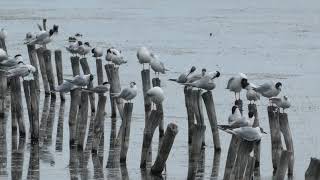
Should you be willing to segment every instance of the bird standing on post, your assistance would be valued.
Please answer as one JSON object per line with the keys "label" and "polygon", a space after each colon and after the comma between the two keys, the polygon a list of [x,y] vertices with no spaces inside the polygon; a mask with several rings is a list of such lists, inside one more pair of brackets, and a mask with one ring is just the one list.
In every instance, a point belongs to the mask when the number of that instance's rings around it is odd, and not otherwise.
{"label": "bird standing on post", "polygon": [[124,64],[128,62],[126,61],[125,61],[121,53],[121,51],[117,50],[118,49],[111,47],[113,48],[109,48],[107,51],[106,58],[105,56],[106,61],[114,63],[116,65],[121,66],[119,65]]}
{"label": "bird standing on post", "polygon": [[247,141],[260,141],[262,137],[262,133],[267,134],[263,129],[264,128],[258,127],[253,127],[245,126],[247,127],[243,127],[232,129],[225,129],[224,131],[233,135],[237,135],[236,136]]}
{"label": "bird standing on post", "polygon": [[289,108],[291,107],[291,103],[289,101],[287,96],[282,96],[284,97],[278,98],[274,97],[270,98],[272,104],[274,104],[278,107],[283,109],[283,114],[284,112],[284,110]]}
{"label": "bird standing on post", "polygon": [[186,83],[190,74],[192,74],[196,69],[195,65],[194,67],[193,65],[187,72],[180,74],[178,78],[176,79],[170,79],[168,80],[173,81],[179,83]]}
{"label": "bird standing on post", "polygon": [[259,100],[260,100],[260,94],[254,90],[252,89],[257,87],[255,86],[257,85],[255,85],[251,83],[249,83],[249,84],[245,89],[247,90],[246,95],[248,101],[249,99],[249,101],[251,105],[253,100],[255,102]]}
{"label": "bird standing on post", "polygon": [[276,84],[272,82],[267,82],[255,88],[253,88],[255,91],[259,93],[263,96],[270,99],[270,98],[278,96],[278,95],[281,91],[282,84],[281,82],[277,82]]}
{"label": "bird standing on post", "polygon": [[7,54],[5,50],[4,52],[4,50],[0,48],[0,62],[4,60],[8,59],[8,55]]}
{"label": "bird standing on post", "polygon": [[158,105],[162,103],[165,98],[163,90],[159,87],[158,86],[154,87],[148,90],[146,94],[147,94],[147,97],[150,97],[151,101],[155,104]]}
{"label": "bird standing on post", "polygon": [[155,57],[153,53],[149,51],[146,47],[142,47],[138,49],[137,53],[137,57],[139,61],[140,64],[142,64],[144,70],[144,64],[149,64],[149,69],[150,67],[150,63]]}
{"label": "bird standing on post", "polygon": [[76,41],[74,42],[70,42],[69,46],[66,47],[66,50],[72,54],[74,57],[74,55],[77,56],[78,51],[79,53],[79,48],[82,44],[82,42],[80,41]]}
{"label": "bird standing on post", "polygon": [[101,85],[98,85],[94,87],[90,88],[83,88],[82,90],[95,93],[99,94],[103,94],[107,92],[108,90],[109,92],[109,88],[108,86],[109,82],[105,82]]}
{"label": "bird standing on post", "polygon": [[195,74],[191,74],[193,75],[188,76],[186,83],[191,83],[195,81],[200,79],[206,75],[206,70],[204,67],[201,72],[202,73]]}
{"label": "bird standing on post", "polygon": [[90,54],[91,46],[89,43],[90,42],[86,42],[83,44],[79,45],[77,52],[78,50],[77,54],[78,52],[78,54],[83,56],[84,58],[89,52]]}
{"label": "bird standing on post", "polygon": [[247,76],[245,74],[241,73],[240,72],[238,76],[231,77],[228,82],[226,90],[227,89],[228,89],[233,92],[235,93],[235,98],[237,101],[237,97],[236,94],[239,93],[239,100],[240,98],[240,94],[241,90],[245,88],[249,85]]}
{"label": "bird standing on post", "polygon": [[251,127],[253,125],[254,121],[254,114],[253,112],[249,112],[248,114],[248,118],[244,116],[239,116],[233,121],[227,125],[218,125],[218,128],[223,130],[228,129],[232,129],[236,128],[249,126]]}
{"label": "bird standing on post", "polygon": [[207,90],[208,91],[213,90],[216,86],[216,85],[213,80],[213,79],[218,77],[220,76],[220,72],[218,71],[217,70],[215,74],[210,73],[210,76],[209,74],[204,76],[198,80],[195,81],[191,83],[184,83],[184,85],[195,87],[201,89]]}
{"label": "bird standing on post", "polygon": [[167,69],[166,69],[163,62],[159,61],[157,56],[154,56],[156,57],[152,59],[150,63],[151,67],[155,73],[159,78],[160,73],[165,74],[166,71],[170,71]]}
{"label": "bird standing on post", "polygon": [[23,63],[23,59],[21,54],[16,54],[14,58],[7,59],[0,62],[0,69],[3,68],[8,68],[18,65],[19,63]]}
{"label": "bird standing on post", "polygon": [[42,30],[41,30],[38,32],[33,34],[31,33],[27,33],[25,41],[25,44],[32,45],[37,45],[35,44],[41,45],[45,45],[51,42],[54,36],[54,35],[58,33],[58,26],[56,25],[54,25],[53,28],[48,31]]}
{"label": "bird standing on post", "polygon": [[29,64],[24,64],[23,62],[19,62],[17,65],[11,68],[7,71],[4,71],[8,74],[6,75],[8,78],[19,77],[25,77],[36,72],[36,68],[33,66]]}
{"label": "bird standing on post", "polygon": [[74,77],[72,78],[74,79],[65,79],[65,81],[69,82],[77,86],[87,86],[94,78],[95,77],[91,74],[86,74],[88,75],[78,75]]}
{"label": "bird standing on post", "polygon": [[104,56],[103,55],[103,49],[99,47],[96,47],[91,50],[91,51],[93,55],[91,56],[97,58]]}
{"label": "bird standing on post", "polygon": [[112,97],[124,99],[125,100],[131,102],[131,100],[135,98],[137,94],[137,87],[135,82],[131,82],[130,85],[130,87],[124,88],[120,93],[112,95],[114,96]]}

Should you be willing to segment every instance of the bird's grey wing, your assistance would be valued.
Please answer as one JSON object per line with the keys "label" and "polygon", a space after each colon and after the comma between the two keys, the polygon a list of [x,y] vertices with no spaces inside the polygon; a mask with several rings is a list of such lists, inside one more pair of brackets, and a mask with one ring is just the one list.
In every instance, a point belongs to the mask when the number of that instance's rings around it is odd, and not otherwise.
{"label": "bird's grey wing", "polygon": [[233,128],[237,128],[241,127],[248,126],[248,125],[247,121],[243,120],[237,120],[239,121],[234,121],[229,125]]}
{"label": "bird's grey wing", "polygon": [[128,88],[126,88],[122,90],[119,96],[121,98],[125,98],[129,96],[130,94],[130,89]]}
{"label": "bird's grey wing", "polygon": [[260,136],[259,135],[253,128],[249,127],[242,127],[240,128],[234,129],[235,132],[242,138],[248,141],[252,141],[260,139]]}
{"label": "bird's grey wing", "polygon": [[282,102],[281,101],[281,98],[273,97],[269,99],[271,100],[271,102],[275,104],[278,103]]}
{"label": "bird's grey wing", "polygon": [[235,78],[233,77],[231,77],[228,81],[226,89],[229,89],[232,82]]}
{"label": "bird's grey wing", "polygon": [[252,88],[256,91],[259,92],[265,92],[270,90],[271,88],[272,90],[272,84],[268,82],[266,83],[265,83],[256,88]]}

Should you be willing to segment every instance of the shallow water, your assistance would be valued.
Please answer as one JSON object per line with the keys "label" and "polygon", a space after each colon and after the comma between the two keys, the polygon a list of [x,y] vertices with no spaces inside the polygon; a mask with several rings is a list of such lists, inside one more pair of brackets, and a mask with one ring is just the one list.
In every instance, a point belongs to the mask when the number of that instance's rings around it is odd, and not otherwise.
{"label": "shallow water", "polygon": [[[217,115],[219,123],[225,123],[233,102],[233,94],[225,90],[227,80],[234,74],[240,72],[246,73],[253,82],[258,84],[268,80],[281,81],[283,85],[282,95],[288,95],[293,105],[288,111],[289,120],[293,136],[295,153],[295,163],[294,180],[302,179],[311,157],[320,157],[320,138],[318,134],[318,118],[320,114],[320,97],[318,93],[320,75],[318,58],[320,51],[319,39],[320,21],[320,2],[315,0],[306,2],[285,0],[280,2],[274,0],[263,2],[245,0],[240,3],[236,0],[223,1],[209,0],[200,2],[192,1],[161,1],[153,2],[144,0],[123,2],[95,0],[91,1],[71,1],[53,0],[48,2],[37,0],[24,1],[12,0],[1,0],[0,5],[0,25],[8,30],[9,34],[7,42],[8,51],[12,55],[20,53],[27,57],[27,50],[22,41],[27,31],[37,31],[36,23],[40,23],[43,17],[48,18],[48,25],[59,24],[60,35],[47,48],[54,49],[58,48],[63,49],[64,71],[66,77],[71,76],[71,68],[68,55],[63,48],[69,35],[79,32],[94,46],[98,45],[104,47],[114,46],[121,49],[128,61],[120,70],[121,86],[126,86],[130,81],[135,80],[140,90],[134,104],[129,148],[126,168],[116,169],[105,169],[109,151],[111,124],[109,102],[107,106],[107,117],[105,121],[105,142],[103,164],[95,157],[90,157],[86,168],[77,169],[72,167],[73,163],[69,164],[70,152],[68,142],[69,137],[68,126],[69,98],[62,108],[59,100],[53,102],[41,96],[40,105],[40,117],[48,121],[43,125],[43,143],[40,152],[40,179],[74,179],[79,176],[83,179],[93,179],[119,177],[134,179],[144,179],[144,172],[140,172],[139,166],[144,124],[144,111],[140,72],[140,66],[137,62],[135,50],[142,45],[148,46],[161,57],[170,71],[161,77],[162,85],[167,97],[164,103],[165,126],[171,122],[177,123],[179,130],[167,162],[166,179],[183,179],[187,177],[188,161],[187,124],[183,88],[165,80],[176,76],[182,71],[194,64],[199,68],[205,67],[210,70],[219,70],[222,74],[218,80],[214,95]],[[28,169],[36,178],[37,168],[29,165],[29,161],[37,158],[31,155],[33,151],[28,140],[25,144],[19,143],[16,151],[11,151],[12,143],[10,113],[7,113],[6,136],[1,136],[1,149],[0,179],[25,179],[28,175]],[[221,157],[214,153],[211,132],[207,129],[204,168],[204,172],[198,174],[199,178],[207,179],[218,172],[218,179],[222,179],[230,135],[220,132],[222,147]],[[265,135],[262,141],[261,171],[262,179],[270,179],[272,172],[270,135]],[[267,100],[263,99],[258,105],[261,126],[270,133],[267,116]],[[157,130],[153,147],[154,160],[157,150]],[[58,120],[60,110],[64,110],[64,122]],[[29,126],[26,106],[24,105],[25,123]],[[95,72],[95,62],[90,63],[91,71]],[[217,166],[217,159],[220,159],[220,166]],[[214,33],[211,38],[208,33]],[[207,128],[210,125],[206,119]],[[117,124],[119,128],[120,119]]]}

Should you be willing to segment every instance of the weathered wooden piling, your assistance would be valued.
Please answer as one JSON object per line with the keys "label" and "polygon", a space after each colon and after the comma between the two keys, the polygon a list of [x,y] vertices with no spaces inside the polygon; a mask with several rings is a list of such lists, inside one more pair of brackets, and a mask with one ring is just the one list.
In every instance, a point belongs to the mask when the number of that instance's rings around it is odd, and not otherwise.
{"label": "weathered wooden piling", "polygon": [[123,113],[123,118],[121,126],[122,126],[121,144],[120,158],[120,162],[121,164],[125,164],[126,162],[127,154],[129,146],[129,142],[130,130],[131,120],[133,107],[133,103],[125,103]]}
{"label": "weathered wooden piling", "polygon": [[231,173],[235,163],[237,153],[241,139],[234,135],[232,135],[232,136],[229,147],[226,162],[224,176],[223,180],[229,180],[230,178]]}
{"label": "weathered wooden piling", "polygon": [[15,121],[18,125],[19,129],[19,133],[20,137],[25,137],[26,133],[25,127],[23,119],[23,108],[21,90],[21,84],[20,79],[19,77],[15,77],[10,80],[11,94],[11,109],[13,114],[15,114],[12,117],[12,122],[13,130],[15,126],[16,128]]}
{"label": "weathered wooden piling", "polygon": [[[52,142],[53,127],[54,125],[55,118],[56,112],[55,114],[56,102],[56,98],[55,98],[51,96],[50,100],[50,104],[49,113],[46,121],[47,121],[45,129],[45,137],[43,142],[43,146],[46,147],[47,147],[51,146]],[[53,155],[52,154],[52,159],[55,159],[53,157]]]}
{"label": "weathered wooden piling", "polygon": [[244,179],[248,179],[249,180],[253,179],[254,175],[255,163],[256,161],[254,156],[249,156],[249,157],[245,173]]}
{"label": "weathered wooden piling", "polygon": [[52,99],[53,98],[57,97],[55,95],[55,81],[54,74],[52,66],[51,54],[51,50],[46,49],[43,53],[44,60],[45,64],[47,77],[49,84],[51,95]]}
{"label": "weathered wooden piling", "polygon": [[39,93],[40,89],[39,80],[39,74],[38,61],[37,52],[35,46],[36,45],[27,45],[28,54],[29,56],[30,64],[36,68],[36,72],[33,73],[33,76],[36,83],[36,89]]}
{"label": "weathered wooden piling", "polygon": [[210,178],[213,179],[218,179],[219,175],[220,162],[221,156],[221,151],[215,151],[214,154],[212,169],[211,176]]}
{"label": "weathered wooden piling", "polygon": [[0,71],[0,117],[4,117],[5,115],[5,101],[8,88],[7,87],[7,76],[6,78],[5,73],[4,71]]}
{"label": "weathered wooden piling", "polygon": [[[255,163],[254,170],[254,174],[256,177],[260,177],[260,154],[261,148],[260,142],[256,143],[255,142],[254,149],[254,155]],[[259,127],[260,125],[258,113],[256,104],[249,104],[248,107],[248,111],[254,113],[254,117],[253,127]]]}
{"label": "weathered wooden piling", "polygon": [[[151,105],[152,103],[150,97],[149,98],[146,94],[147,92],[151,87],[150,74],[150,70],[148,69],[143,69],[141,72],[142,81],[142,85],[144,98],[144,102],[145,118],[145,127],[146,125],[148,120],[151,112]],[[150,145],[148,152],[147,162],[151,162],[152,160],[152,145]]]}
{"label": "weathered wooden piling", "polygon": [[195,116],[193,107],[192,92],[192,88],[190,88],[187,86],[185,86],[184,89],[185,100],[185,104],[187,112],[188,128],[188,144],[191,144],[192,140],[192,130],[191,132],[192,127],[194,124],[195,120]]}
{"label": "weathered wooden piling", "polygon": [[102,85],[104,81],[103,78],[103,70],[102,59],[100,58],[96,58],[96,67],[97,77],[97,81],[98,85]]}
{"label": "weathered wooden piling", "polygon": [[307,170],[306,169],[305,176],[305,180],[319,180],[320,178],[320,160],[316,158],[311,158],[310,163]]}
{"label": "weathered wooden piling", "polygon": [[43,84],[46,96],[50,95],[50,90],[49,83],[47,75],[45,62],[44,57],[44,52],[46,49],[42,47],[41,47],[36,50],[39,64],[40,69],[41,73],[42,79]]}
{"label": "weathered wooden piling", "polygon": [[281,154],[280,159],[278,163],[276,172],[275,176],[275,180],[284,180],[286,172],[288,168],[288,165],[291,154],[292,153],[285,150],[283,150]]}
{"label": "weathered wooden piling", "polygon": [[94,134],[92,145],[92,153],[97,153],[98,151],[100,141],[102,133],[104,122],[105,112],[106,100],[106,96],[99,96],[97,108],[97,112],[95,117]]}
{"label": "weathered wooden piling", "polygon": [[[195,90],[192,90],[193,103],[193,107],[195,116],[197,123],[198,124],[204,125],[204,121],[203,108],[201,95],[202,91],[197,89],[193,89]],[[205,145],[205,132],[203,132],[202,141],[202,147],[206,146]]]}
{"label": "weathered wooden piling", "polygon": [[[91,72],[86,58],[81,58],[80,61],[81,66],[84,74],[91,74]],[[91,112],[95,112],[95,94],[92,92],[89,93],[89,98],[90,102]],[[93,81],[90,81],[88,85],[88,88],[92,88],[93,86]]]}
{"label": "weathered wooden piling", "polygon": [[72,56],[70,57],[72,72],[74,77],[75,76],[80,74],[80,61],[78,56]]}
{"label": "weathered wooden piling", "polygon": [[270,130],[271,140],[272,156],[272,160],[274,172],[272,173],[275,173],[277,169],[278,162],[280,159],[281,152],[282,150],[282,146],[280,130],[279,117],[279,109],[276,107],[272,106],[268,106],[268,114]]}
{"label": "weathered wooden piling", "polygon": [[178,132],[178,126],[173,123],[170,123],[167,127],[166,131],[163,138],[161,146],[156,159],[152,167],[151,168],[151,172],[158,175],[161,174],[165,167],[166,161],[168,157],[172,147],[175,137]]}
{"label": "weathered wooden piling", "polygon": [[203,94],[202,95],[203,100],[206,108],[207,114],[211,128],[212,135],[213,137],[214,147],[215,151],[217,151],[221,150],[220,140],[219,135],[219,133],[217,125],[217,119],[214,102],[213,100],[212,93],[211,91],[208,91]]}
{"label": "weathered wooden piling", "polygon": [[57,130],[56,145],[55,145],[57,153],[58,152],[62,152],[63,144],[63,131],[64,119],[65,105],[65,101],[61,101],[59,111],[58,119]]}
{"label": "weathered wooden piling", "polygon": [[283,135],[285,141],[286,149],[290,154],[288,170],[288,175],[291,176],[293,175],[294,163],[294,152],[292,136],[291,131],[289,126],[288,117],[287,113],[280,113],[279,116],[279,121],[280,129]]}
{"label": "weathered wooden piling", "polygon": [[70,142],[70,147],[72,147],[76,142],[76,131],[77,119],[78,109],[80,101],[81,91],[80,89],[74,89],[70,91],[71,100],[70,104],[69,119],[69,124]]}
{"label": "weathered wooden piling", "polygon": [[[54,51],[55,57],[55,61],[56,69],[57,77],[58,85],[62,84],[63,82],[63,72],[62,57],[62,53],[60,49],[58,49]],[[65,97],[63,92],[62,94],[60,91],[60,97],[61,101],[65,101]]]}
{"label": "weathered wooden piling", "polygon": [[195,179],[196,174],[197,170],[198,162],[199,161],[202,144],[202,140],[204,132],[206,128],[206,126],[202,124],[194,124],[192,128],[192,143],[190,147],[189,145],[189,160],[188,171],[188,175],[187,179],[190,180]]}
{"label": "weathered wooden piling", "polygon": [[80,100],[81,104],[80,103],[77,117],[77,144],[78,150],[79,150],[83,151],[85,138],[86,131],[87,127],[88,111],[88,92],[83,91],[82,93],[81,91],[81,96]]}
{"label": "weathered wooden piling", "polygon": [[43,143],[44,139],[45,139],[46,135],[47,122],[49,114],[49,108],[50,98],[49,96],[45,96],[43,103],[42,111],[40,121],[40,125],[39,138],[39,142],[42,143]]}
{"label": "weathered wooden piling", "polygon": [[116,122],[117,122],[116,118],[111,118],[111,129],[109,143],[110,141],[110,146],[108,156],[106,167],[107,168],[111,168],[116,166],[117,162],[119,162],[119,159],[115,158],[117,157],[117,151],[121,150],[118,144],[117,135],[117,127]]}
{"label": "weathered wooden piling", "polygon": [[[160,113],[161,111],[160,117],[161,115],[160,119],[159,128],[159,145],[159,147],[158,145],[159,149],[162,142],[162,139],[164,135],[164,121],[163,108],[162,104],[156,104],[157,111],[158,109]],[[152,86],[154,87],[159,86],[157,87],[161,87],[161,80],[158,78],[153,78],[152,81]]]}
{"label": "weathered wooden piling", "polygon": [[160,122],[160,116],[161,112],[157,110],[152,110],[148,120],[145,127],[144,132],[142,149],[140,165],[140,168],[144,169],[146,168],[147,160],[148,153],[150,145],[151,144],[155,129],[157,128]]}
{"label": "weathered wooden piling", "polygon": [[113,94],[118,93],[120,93],[121,89],[120,82],[119,73],[119,69],[117,66],[116,68],[114,64],[106,64],[105,67],[106,72],[108,80],[110,84],[110,89],[109,94],[110,92],[111,110],[111,117],[116,117],[116,107],[119,102],[120,104],[119,100],[115,99],[113,96]]}
{"label": "weathered wooden piling", "polygon": [[40,168],[39,161],[39,143],[34,143],[36,144],[32,144],[30,150],[30,156],[28,172],[27,177],[28,180],[36,180],[40,179],[40,175],[39,166]]}

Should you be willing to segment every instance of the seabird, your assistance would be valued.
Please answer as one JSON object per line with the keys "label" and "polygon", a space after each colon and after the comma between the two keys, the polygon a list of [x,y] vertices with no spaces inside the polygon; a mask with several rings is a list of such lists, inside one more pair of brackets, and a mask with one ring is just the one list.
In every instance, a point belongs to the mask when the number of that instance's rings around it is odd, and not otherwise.
{"label": "seabird", "polygon": [[91,74],[86,74],[88,75],[78,75],[74,77],[72,78],[74,79],[69,80],[71,79],[65,79],[65,81],[67,81],[77,86],[83,87],[81,86],[87,86],[94,78],[95,77]]}
{"label": "seabird", "polygon": [[58,92],[67,93],[74,89],[79,88],[81,88],[75,85],[70,82],[66,81],[65,81],[54,89],[56,90],[54,91]]}
{"label": "seabird", "polygon": [[243,116],[241,116],[236,119],[227,125],[218,125],[218,128],[223,130],[228,129],[232,129],[242,127],[248,126],[252,126],[254,122],[254,114],[253,112],[249,112],[248,114],[248,118],[247,118]]}
{"label": "seabird", "polygon": [[157,56],[155,56],[155,58],[151,60],[150,64],[151,66],[151,67],[155,73],[156,74],[158,74],[158,77],[160,73],[165,74],[166,71],[168,71],[168,69],[166,69],[163,62],[159,61]]}
{"label": "seabird", "polygon": [[148,90],[147,92],[147,96],[150,97],[151,101],[156,104],[161,104],[165,98],[164,96],[164,92],[163,92],[162,88],[158,87],[157,85],[156,87],[154,87]]}
{"label": "seabird", "polygon": [[8,55],[7,55],[6,51],[4,51],[1,47],[0,50],[0,62],[4,60],[8,59]]}
{"label": "seabird", "polygon": [[103,49],[99,47],[96,47],[91,50],[91,51],[93,55],[93,57],[97,57],[96,58],[104,56],[103,55]]}
{"label": "seabird", "polygon": [[90,54],[91,47],[89,43],[90,42],[85,42],[84,44],[80,45],[79,46],[77,52],[78,54],[83,56],[84,58],[89,52]]}
{"label": "seabird", "polygon": [[121,53],[121,51],[117,50],[118,49],[111,47],[113,48],[109,48],[107,51],[106,57],[106,61],[114,63],[116,65],[121,66],[119,65],[124,64],[128,62],[126,61],[125,61]]}
{"label": "seabird", "polygon": [[247,76],[245,74],[241,73],[240,72],[238,76],[231,77],[228,82],[226,90],[227,89],[228,89],[233,92],[235,93],[235,99],[237,99],[236,94],[239,93],[239,100],[240,98],[240,91],[244,88],[245,88],[249,85]]}
{"label": "seabird", "polygon": [[32,45],[38,44],[39,45],[44,45],[50,43],[52,40],[53,35],[57,34],[58,32],[58,26],[56,25],[54,25],[53,28],[48,31],[43,30],[38,32],[34,34],[30,33],[28,33],[25,40],[25,44]]}
{"label": "seabird", "polygon": [[107,93],[105,92],[109,91],[109,87],[108,86],[109,82],[105,82],[101,85],[98,85],[94,87],[90,88],[83,88],[84,91],[93,92],[93,93],[102,94]]}
{"label": "seabird", "polygon": [[247,127],[243,127],[232,129],[225,129],[224,131],[233,135],[235,135],[247,141],[260,141],[262,137],[262,133],[267,134],[263,129],[264,128],[258,127],[253,127],[245,126]]}
{"label": "seabird", "polygon": [[135,82],[131,82],[130,85],[130,87],[124,88],[120,93],[113,96],[113,97],[118,98],[120,98],[130,102],[130,101],[136,97],[137,93],[137,89],[136,84]]}
{"label": "seabird", "polygon": [[272,104],[274,104],[278,107],[283,109],[283,113],[284,111],[284,110],[289,108],[291,107],[291,103],[289,101],[287,96],[284,96],[280,98],[274,97],[270,98]]}
{"label": "seabird", "polygon": [[176,79],[169,79],[170,81],[174,81],[178,83],[186,83],[187,79],[191,73],[192,74],[196,69],[195,65],[194,67],[193,65],[187,72],[180,74],[180,76]]}
{"label": "seabird", "polygon": [[252,101],[256,102],[256,101],[260,100],[260,94],[252,89],[257,87],[253,84],[251,83],[249,83],[249,84],[245,89],[247,90],[246,95],[248,101],[249,99],[250,105]]}
{"label": "seabird", "polygon": [[282,84],[281,82],[277,82],[276,84],[272,82],[267,82],[261,85],[256,88],[253,88],[255,91],[259,93],[263,96],[267,98],[276,97],[281,91]]}
{"label": "seabird", "polygon": [[18,65],[18,63],[23,63],[23,59],[21,54],[16,54],[14,58],[9,58],[11,59],[4,60],[0,62],[0,68],[3,67],[8,68]]}
{"label": "seabird", "polygon": [[139,61],[139,63],[143,65],[143,70],[144,68],[144,64],[149,64],[152,60],[153,59],[155,58],[154,54],[151,52],[145,47],[142,47],[138,49],[137,53],[137,57]]}

